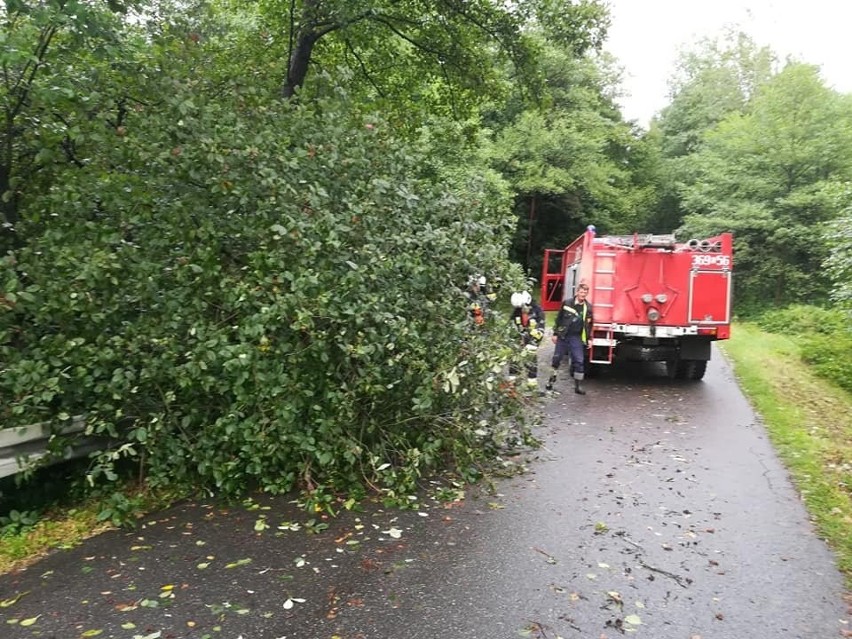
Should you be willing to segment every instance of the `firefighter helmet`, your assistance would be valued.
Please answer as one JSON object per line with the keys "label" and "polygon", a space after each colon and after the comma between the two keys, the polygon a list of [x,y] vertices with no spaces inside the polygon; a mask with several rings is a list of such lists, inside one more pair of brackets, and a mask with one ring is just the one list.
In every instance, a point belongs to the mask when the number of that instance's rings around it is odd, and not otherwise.
{"label": "firefighter helmet", "polygon": [[531,304],[532,300],[530,293],[527,291],[523,291],[511,294],[511,302],[512,306],[516,308],[520,308],[524,306],[528,306]]}

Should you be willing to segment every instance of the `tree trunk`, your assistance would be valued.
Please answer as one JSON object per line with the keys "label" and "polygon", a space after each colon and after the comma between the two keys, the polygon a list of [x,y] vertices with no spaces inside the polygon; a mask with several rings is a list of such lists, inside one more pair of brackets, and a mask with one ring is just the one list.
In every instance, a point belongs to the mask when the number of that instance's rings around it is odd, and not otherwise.
{"label": "tree trunk", "polygon": [[301,33],[298,37],[295,47],[291,53],[286,81],[282,90],[282,96],[286,99],[290,99],[295,93],[297,89],[302,86],[308,71],[309,64],[313,49],[320,34],[311,29]]}
{"label": "tree trunk", "polygon": [[528,227],[527,250],[525,269],[529,274],[530,267],[533,233],[535,222],[535,211],[536,199],[535,195],[532,195],[530,206]]}
{"label": "tree trunk", "polygon": [[8,166],[0,166],[0,256],[18,245],[15,227],[19,221],[18,204],[18,198],[16,194],[10,192],[10,181],[11,172]]}

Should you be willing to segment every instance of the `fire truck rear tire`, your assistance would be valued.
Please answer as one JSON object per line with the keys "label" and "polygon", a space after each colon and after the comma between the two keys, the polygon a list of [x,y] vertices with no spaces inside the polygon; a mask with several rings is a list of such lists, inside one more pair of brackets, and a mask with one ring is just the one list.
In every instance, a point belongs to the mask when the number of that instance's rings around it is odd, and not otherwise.
{"label": "fire truck rear tire", "polygon": [[705,360],[681,360],[678,364],[677,377],[683,379],[697,381],[702,379],[706,371],[707,361]]}
{"label": "fire truck rear tire", "polygon": [[665,367],[666,375],[668,379],[673,380],[680,376],[680,361],[676,359],[677,360],[669,360],[665,362]]}

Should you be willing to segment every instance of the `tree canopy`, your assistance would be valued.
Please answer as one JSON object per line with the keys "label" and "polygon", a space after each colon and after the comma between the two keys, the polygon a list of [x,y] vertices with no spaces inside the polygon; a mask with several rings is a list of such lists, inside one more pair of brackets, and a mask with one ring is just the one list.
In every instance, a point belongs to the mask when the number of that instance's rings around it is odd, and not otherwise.
{"label": "tree canopy", "polygon": [[[761,87],[750,102],[748,112],[730,114],[704,136],[701,148],[683,164],[690,173],[681,190],[687,231],[706,233],[725,228],[735,231],[737,237],[739,285],[738,293],[742,301],[782,303],[799,298],[804,290],[818,299],[825,299],[830,283],[821,275],[821,264],[827,255],[827,246],[821,240],[821,226],[839,215],[843,200],[834,194],[852,177],[852,120],[842,98],[823,85],[816,68],[802,64],[790,64]],[[767,291],[773,292],[767,301]]]}

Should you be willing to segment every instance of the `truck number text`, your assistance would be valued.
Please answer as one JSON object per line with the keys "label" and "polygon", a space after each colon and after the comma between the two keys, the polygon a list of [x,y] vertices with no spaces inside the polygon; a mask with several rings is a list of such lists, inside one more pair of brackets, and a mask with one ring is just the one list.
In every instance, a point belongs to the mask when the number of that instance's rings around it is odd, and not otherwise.
{"label": "truck number text", "polygon": [[721,267],[729,267],[731,259],[729,255],[716,255],[701,254],[692,256],[692,267],[716,266]]}

